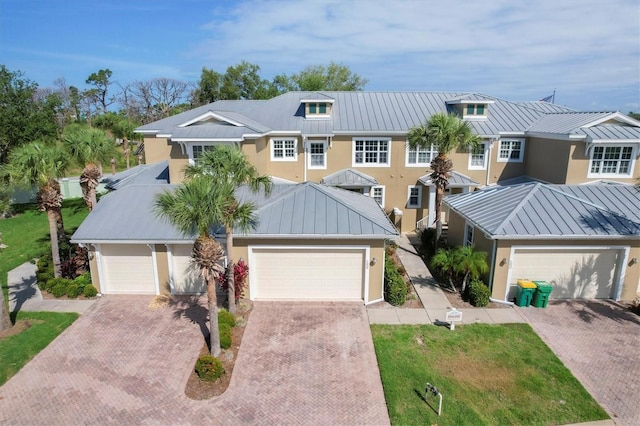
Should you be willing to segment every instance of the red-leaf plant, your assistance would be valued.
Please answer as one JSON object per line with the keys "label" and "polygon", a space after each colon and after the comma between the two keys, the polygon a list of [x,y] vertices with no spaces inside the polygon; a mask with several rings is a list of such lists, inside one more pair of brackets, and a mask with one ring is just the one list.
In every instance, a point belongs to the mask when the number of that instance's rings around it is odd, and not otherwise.
{"label": "red-leaf plant", "polygon": [[[249,268],[242,258],[234,265],[235,296],[236,304],[243,295],[244,291],[246,288],[246,279],[248,275]],[[228,282],[227,271],[219,274],[219,279],[220,285],[224,290],[228,290]]]}

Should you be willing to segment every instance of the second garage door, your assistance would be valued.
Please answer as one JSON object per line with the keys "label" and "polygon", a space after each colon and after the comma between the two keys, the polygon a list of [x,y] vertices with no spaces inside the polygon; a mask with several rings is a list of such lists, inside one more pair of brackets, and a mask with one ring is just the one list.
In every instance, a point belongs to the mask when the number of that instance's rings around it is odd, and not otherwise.
{"label": "second garage door", "polygon": [[533,280],[542,280],[552,283],[554,287],[550,297],[556,299],[574,299],[615,298],[615,284],[618,279],[618,269],[624,250],[609,248],[590,248],[586,247],[562,249],[547,248],[543,249],[519,248],[514,249],[513,264],[511,274],[512,294],[518,278],[527,278]]}
{"label": "second garage door", "polygon": [[192,244],[172,245],[172,270],[173,294],[197,294],[206,292],[206,287],[204,281],[198,268],[194,263],[191,256],[193,247]]}
{"label": "second garage door", "polygon": [[153,261],[151,249],[147,245],[123,244],[105,244],[100,247],[104,277],[103,275],[104,282],[102,288],[102,292],[106,294],[155,294],[156,290]]}
{"label": "second garage door", "polygon": [[362,300],[364,292],[366,248],[350,248],[330,249],[301,247],[282,249],[253,247],[250,255],[251,299],[336,300]]}

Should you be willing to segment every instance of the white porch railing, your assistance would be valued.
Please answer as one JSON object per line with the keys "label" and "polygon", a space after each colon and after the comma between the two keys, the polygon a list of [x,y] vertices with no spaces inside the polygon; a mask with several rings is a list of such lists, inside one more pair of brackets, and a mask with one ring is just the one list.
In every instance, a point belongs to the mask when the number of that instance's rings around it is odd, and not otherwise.
{"label": "white porch railing", "polygon": [[429,216],[425,217],[416,222],[416,230],[418,231],[422,231],[427,228],[429,224],[428,221],[428,217]]}

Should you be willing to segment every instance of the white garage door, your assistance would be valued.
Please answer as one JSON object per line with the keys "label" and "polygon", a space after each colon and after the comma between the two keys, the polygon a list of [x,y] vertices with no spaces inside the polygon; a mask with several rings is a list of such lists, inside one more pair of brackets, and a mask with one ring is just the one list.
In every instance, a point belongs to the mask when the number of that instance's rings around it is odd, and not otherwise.
{"label": "white garage door", "polygon": [[197,267],[192,261],[191,255],[193,247],[193,244],[181,245],[172,245],[172,257],[173,263],[172,267],[173,279],[173,290],[174,294],[187,294],[202,293],[206,292],[206,287]]}
{"label": "white garage door", "polygon": [[309,300],[362,300],[364,292],[365,266],[365,249],[361,248],[345,249],[331,249],[298,247],[293,249],[253,248],[251,254],[250,265],[251,293],[252,299],[286,299]]}
{"label": "white garage door", "polygon": [[155,294],[156,290],[154,274],[152,253],[150,248],[146,245],[109,244],[101,246],[101,254],[104,277],[104,283],[102,287],[102,292],[106,294]]}
{"label": "white garage door", "polygon": [[615,284],[618,279],[618,267],[623,256],[623,251],[619,249],[601,248],[602,249],[585,248],[557,249],[550,248],[546,249],[515,249],[511,274],[512,296],[518,279],[522,278],[547,281],[554,286],[550,299],[584,299],[615,298]]}

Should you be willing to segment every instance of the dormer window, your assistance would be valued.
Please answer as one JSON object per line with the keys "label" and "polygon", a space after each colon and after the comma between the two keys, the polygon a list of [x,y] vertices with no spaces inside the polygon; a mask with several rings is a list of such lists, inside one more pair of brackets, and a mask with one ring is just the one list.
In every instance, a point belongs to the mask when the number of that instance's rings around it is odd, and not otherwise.
{"label": "dormer window", "polygon": [[331,104],[326,102],[306,102],[306,118],[328,118],[330,114]]}
{"label": "dormer window", "polygon": [[485,116],[486,109],[486,105],[484,104],[467,104],[465,110],[465,116]]}

